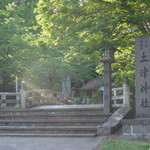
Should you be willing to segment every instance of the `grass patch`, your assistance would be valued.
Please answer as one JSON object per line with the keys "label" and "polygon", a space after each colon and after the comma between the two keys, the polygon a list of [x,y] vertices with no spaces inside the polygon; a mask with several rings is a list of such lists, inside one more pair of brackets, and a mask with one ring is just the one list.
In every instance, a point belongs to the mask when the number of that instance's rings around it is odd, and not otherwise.
{"label": "grass patch", "polygon": [[136,142],[131,141],[117,140],[108,140],[104,141],[101,145],[101,148],[98,150],[150,150],[150,143],[146,143]]}

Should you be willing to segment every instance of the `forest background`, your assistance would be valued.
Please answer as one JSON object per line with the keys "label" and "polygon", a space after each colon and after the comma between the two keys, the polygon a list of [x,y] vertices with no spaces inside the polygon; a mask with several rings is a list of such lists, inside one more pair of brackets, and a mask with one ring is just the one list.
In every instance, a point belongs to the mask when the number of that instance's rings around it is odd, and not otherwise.
{"label": "forest background", "polygon": [[115,49],[115,63],[112,64],[112,74],[113,84],[116,86],[122,86],[124,77],[128,77],[131,88],[134,89],[134,75],[135,71],[134,58],[134,41],[136,36],[146,35],[150,34],[150,0],[1,0],[0,3],[0,91],[15,91],[15,77],[17,76],[20,82],[25,81],[28,86],[32,89],[42,88],[60,91],[61,87],[60,84],[63,79],[67,77],[71,77],[72,89],[79,88],[91,78],[100,78],[103,74],[103,65],[101,62],[101,54],[106,50]]}

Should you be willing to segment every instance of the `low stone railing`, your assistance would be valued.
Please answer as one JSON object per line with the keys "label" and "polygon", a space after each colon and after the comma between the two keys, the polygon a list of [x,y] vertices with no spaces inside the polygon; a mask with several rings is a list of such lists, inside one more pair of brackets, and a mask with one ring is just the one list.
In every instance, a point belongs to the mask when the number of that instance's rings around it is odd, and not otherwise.
{"label": "low stone railing", "polygon": [[36,89],[34,90],[26,91],[26,96],[27,106],[28,108],[41,105],[57,105],[68,104],[67,97],[68,99],[68,96],[63,94],[60,92],[55,91],[51,90],[43,89]]}
{"label": "low stone railing", "polygon": [[125,99],[124,95],[124,91],[123,87],[116,87],[118,88],[113,88],[112,91],[112,105],[115,107],[121,107],[124,103],[125,100],[124,97]]}
{"label": "low stone railing", "polygon": [[12,107],[20,107],[21,97],[20,98],[20,93],[12,92],[0,92],[0,106],[1,108]]}
{"label": "low stone railing", "polygon": [[21,91],[17,93],[15,92],[0,92],[0,108],[9,108],[11,107],[16,108],[20,108],[25,109],[30,108],[35,106],[46,105],[56,105],[69,104],[69,101],[67,101],[68,96],[56,91],[44,89],[39,89],[26,91],[23,89],[21,89]]}
{"label": "low stone railing", "polygon": [[120,107],[124,106],[125,107],[129,107],[130,105],[130,89],[128,84],[124,84],[123,87],[112,88],[112,103],[113,107]]}
{"label": "low stone railing", "polygon": [[[67,99],[69,98],[68,96],[56,91],[44,89],[38,89],[26,91],[23,85],[19,93],[13,92],[0,92],[0,106],[3,107],[20,107],[23,109],[29,108],[42,105],[57,105],[68,104],[72,104],[72,102]],[[115,107],[122,107],[122,106],[126,107],[130,106],[130,90],[128,85],[126,84],[125,83],[123,87],[113,88],[112,91],[113,95],[112,96],[112,105]]]}

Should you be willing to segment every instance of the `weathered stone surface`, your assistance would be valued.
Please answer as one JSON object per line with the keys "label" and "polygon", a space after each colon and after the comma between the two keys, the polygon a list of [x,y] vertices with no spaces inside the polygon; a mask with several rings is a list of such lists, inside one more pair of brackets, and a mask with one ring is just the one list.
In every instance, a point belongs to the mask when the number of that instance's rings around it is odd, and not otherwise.
{"label": "weathered stone surface", "polygon": [[123,138],[130,140],[132,139],[133,140],[148,141],[150,141],[150,119],[144,118],[146,119],[142,118],[140,119],[124,119],[122,122],[122,124],[123,128],[122,126],[123,131],[122,129],[123,133]]}
{"label": "weathered stone surface", "polygon": [[76,106],[65,105],[63,106],[48,106],[45,110],[42,106],[42,109],[22,110],[1,110],[0,113],[0,136],[28,136],[33,137],[37,136],[44,137],[48,137],[52,136],[59,137],[92,137],[96,136],[97,132],[97,126],[100,124],[104,123],[104,122],[109,116],[110,115],[105,115],[102,107],[95,105],[87,105],[89,106],[84,105]]}
{"label": "weathered stone surface", "polygon": [[134,119],[123,119],[122,122],[123,125],[127,124],[130,125],[136,125],[140,124],[143,125],[141,124],[145,125],[149,125],[150,123],[150,119],[148,118],[136,118]]}
{"label": "weathered stone surface", "polygon": [[134,125],[132,131],[134,133],[142,133],[143,129],[143,126],[141,125]]}
{"label": "weathered stone surface", "polygon": [[110,135],[111,133],[111,128],[108,127],[98,126],[97,131],[97,135]]}
{"label": "weathered stone surface", "polygon": [[105,123],[99,126],[98,126],[97,130],[97,134],[100,135],[109,135],[118,129],[118,128],[121,124],[121,120],[130,112],[131,108],[127,107],[122,107],[120,108],[116,111],[109,117]]}
{"label": "weathered stone surface", "polygon": [[131,140],[135,140],[138,141],[136,140],[141,141],[148,141],[149,143],[150,139],[150,135],[142,134],[132,134],[128,133],[130,134],[124,133],[123,133],[122,137],[125,139]]}
{"label": "weathered stone surface", "polygon": [[150,135],[150,123],[149,125],[145,125],[143,129],[143,133],[149,133]]}
{"label": "weathered stone surface", "polygon": [[122,132],[125,133],[130,133],[131,131],[131,126],[129,125],[124,125],[122,128]]}
{"label": "weathered stone surface", "polygon": [[104,111],[107,115],[108,114],[111,112],[111,64],[108,60],[108,63],[107,60],[104,64],[104,90],[103,95],[104,107]]}
{"label": "weathered stone surface", "polygon": [[124,138],[122,139],[134,140],[135,135],[131,135],[130,133],[123,133],[122,137]]}
{"label": "weathered stone surface", "polygon": [[141,36],[137,37],[135,42],[136,54],[136,118],[134,119],[126,119],[122,121],[123,129],[123,137],[130,140],[130,139],[137,140],[144,140],[150,141],[150,97],[150,51],[149,53],[150,47],[150,35],[145,35],[147,36]]}

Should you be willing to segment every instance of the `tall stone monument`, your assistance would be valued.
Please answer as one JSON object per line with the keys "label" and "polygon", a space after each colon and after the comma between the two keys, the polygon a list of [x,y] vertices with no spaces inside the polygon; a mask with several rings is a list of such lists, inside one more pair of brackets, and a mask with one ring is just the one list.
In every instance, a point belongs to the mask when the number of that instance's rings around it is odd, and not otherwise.
{"label": "tall stone monument", "polygon": [[136,65],[135,70],[136,71],[135,75],[136,83],[135,87],[136,93],[135,97],[136,101],[136,108],[135,106],[136,111],[135,118],[133,119],[127,119],[122,121],[123,129],[123,137],[128,139],[137,140],[143,140],[150,141],[150,35],[145,35],[147,36],[142,36],[136,37],[135,44],[135,61]]}
{"label": "tall stone monument", "polygon": [[135,46],[136,50],[136,117],[150,117],[150,36],[141,36],[136,38]]}

